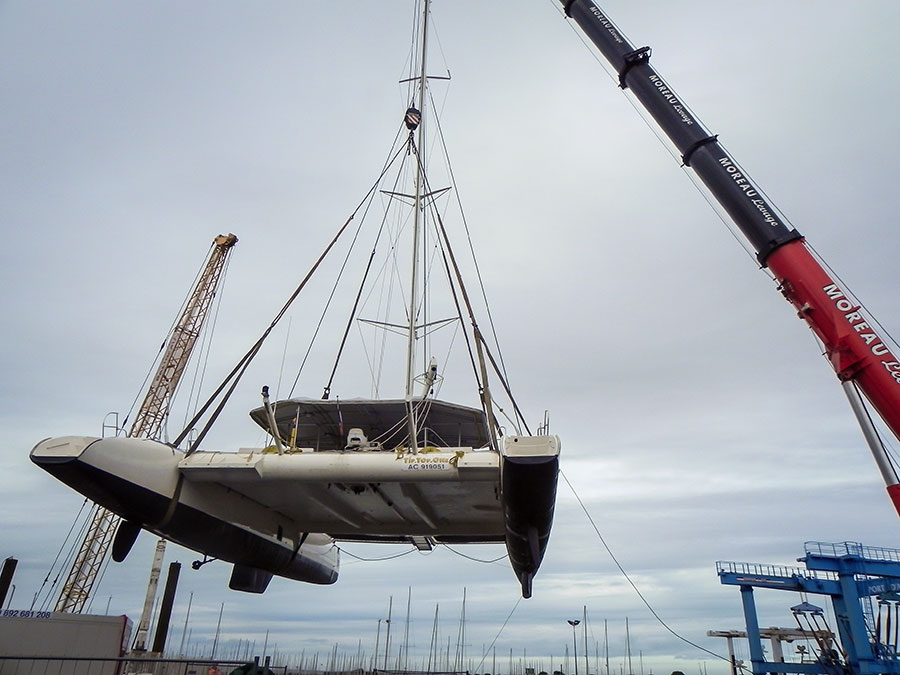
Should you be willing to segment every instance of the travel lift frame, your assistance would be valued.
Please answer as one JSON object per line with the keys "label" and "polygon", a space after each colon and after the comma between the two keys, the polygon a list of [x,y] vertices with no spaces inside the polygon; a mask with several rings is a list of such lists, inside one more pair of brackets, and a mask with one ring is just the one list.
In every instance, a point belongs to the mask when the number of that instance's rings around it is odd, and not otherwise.
{"label": "travel lift frame", "polygon": [[[806,542],[804,557],[797,560],[806,564],[806,569],[754,563],[717,562],[717,571],[722,585],[734,585],[740,588],[753,674],[789,673],[840,675],[900,674],[900,662],[897,655],[897,624],[900,616],[900,550],[866,546],[853,542],[834,543]],[[761,642],[764,630],[760,629],[753,588],[763,588],[826,596],[830,598],[836,625],[837,636],[828,629],[823,609],[805,601],[790,608],[800,631],[814,637],[815,651],[809,663],[766,661]],[[881,608],[886,605],[888,610],[884,641],[882,637]],[[891,610],[895,614],[893,644],[891,636]],[[872,598],[878,601],[878,618],[872,608]]]}

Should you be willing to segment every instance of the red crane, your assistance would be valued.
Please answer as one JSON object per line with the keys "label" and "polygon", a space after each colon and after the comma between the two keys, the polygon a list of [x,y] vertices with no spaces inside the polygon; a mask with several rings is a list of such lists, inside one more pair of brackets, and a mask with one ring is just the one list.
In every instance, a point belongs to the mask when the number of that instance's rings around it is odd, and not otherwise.
{"label": "red crane", "polygon": [[896,437],[900,440],[900,362],[856,301],[826,271],[813,255],[799,232],[785,222],[748,175],[718,142],[718,137],[710,133],[650,64],[650,47],[634,48],[593,0],[560,0],[567,16],[574,20],[618,74],[620,88],[629,90],[678,150],[683,163],[695,173],[753,247],[761,266],[769,269],[777,281],[779,289],[818,338],[852,405],[887,486],[887,491],[896,509],[900,514],[900,479],[863,408],[857,391],[862,393]]}

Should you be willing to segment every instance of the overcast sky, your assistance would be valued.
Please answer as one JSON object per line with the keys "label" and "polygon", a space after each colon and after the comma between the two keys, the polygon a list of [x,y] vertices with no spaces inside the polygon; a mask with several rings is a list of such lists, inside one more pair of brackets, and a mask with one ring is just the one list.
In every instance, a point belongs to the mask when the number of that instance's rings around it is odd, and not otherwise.
{"label": "overcast sky", "polygon": [[[546,409],[563,444],[562,468],[621,564],[671,629],[721,654],[725,645],[705,637],[706,630],[743,628],[738,592],[717,582],[715,560],[792,563],[808,539],[900,546],[898,522],[838,383],[813,338],[605,72],[552,0],[496,3],[437,0],[433,9],[437,41],[430,71],[453,79],[435,86],[452,159],[514,389],[534,428]],[[229,271],[207,378],[216,379],[251,344],[376,176],[407,103],[396,84],[406,73],[412,1],[336,3],[0,2],[0,259],[2,486],[2,555],[19,558],[13,607],[29,609],[81,505],[82,498],[29,463],[28,450],[45,436],[99,434],[105,413],[128,410],[215,234],[233,232],[240,237]],[[852,3],[760,0],[752,4],[608,0],[602,6],[636,45],[652,45],[654,65],[888,331],[898,331],[896,200],[900,47],[895,39],[900,4],[887,0]],[[185,563],[173,621],[177,647],[189,593],[193,593],[191,640],[211,640],[223,601],[223,638],[277,642],[281,652],[373,651],[378,623],[393,595],[395,647],[412,587],[411,653],[427,654],[436,602],[440,604],[440,639],[455,644],[464,586],[467,590],[467,655],[482,653],[517,602],[519,589],[506,561],[478,564],[444,549],[383,562],[363,562],[344,555],[339,583],[326,589],[277,579],[261,598],[227,591],[228,566],[217,562],[192,572],[192,553],[171,545],[167,559]],[[531,599],[520,603],[497,642],[497,671],[508,672],[509,654],[539,656],[538,668],[557,668],[573,636],[565,620],[589,613],[592,648],[608,619],[613,673],[622,665],[625,616],[630,619],[632,651],[649,671],[694,671],[708,656],[674,638],[652,618],[607,554],[565,481],[561,479],[553,537]],[[205,447],[225,451],[259,444],[261,435],[246,415],[263,384],[277,385],[285,343],[292,378],[310,325],[300,312],[252,371]],[[126,563],[109,566],[92,610],[139,617],[155,537],[144,533]],[[761,625],[793,625],[788,609],[798,598],[761,596]],[[347,545],[348,552],[371,559],[406,550]],[[484,561],[503,555],[502,546],[465,550]],[[709,659],[708,672],[725,673],[726,665]],[[299,394],[320,396],[318,379]]]}

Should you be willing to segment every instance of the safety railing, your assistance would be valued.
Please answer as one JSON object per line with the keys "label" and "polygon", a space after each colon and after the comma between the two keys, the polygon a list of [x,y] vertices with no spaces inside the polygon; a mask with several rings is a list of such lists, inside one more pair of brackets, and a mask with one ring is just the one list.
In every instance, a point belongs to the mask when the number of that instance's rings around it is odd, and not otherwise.
{"label": "safety railing", "polygon": [[804,544],[805,553],[826,557],[838,557],[853,556],[874,561],[883,561],[900,562],[900,549],[870,546],[866,546],[856,542],[842,542],[834,543],[809,541]]}
{"label": "safety railing", "polygon": [[837,576],[834,572],[809,570],[804,568],[791,566],[744,562],[724,561],[717,561],[716,566],[717,574],[739,574],[751,576],[760,576],[791,577],[798,576],[802,577],[829,580],[836,580]]}

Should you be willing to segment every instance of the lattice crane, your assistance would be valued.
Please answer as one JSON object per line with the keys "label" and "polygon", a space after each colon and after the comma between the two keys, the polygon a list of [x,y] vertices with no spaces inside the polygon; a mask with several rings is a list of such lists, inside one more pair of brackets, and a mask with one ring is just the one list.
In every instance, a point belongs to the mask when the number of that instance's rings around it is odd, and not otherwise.
{"label": "lattice crane", "polygon": [[[215,238],[207,261],[177,323],[170,334],[165,352],[127,436],[158,439],[169,412],[169,407],[199,336],[210,306],[218,288],[228,255],[238,240],[234,234],[219,235]],[[90,524],[55,606],[57,612],[82,613],[110,546],[120,518],[106,509],[95,504]]]}

